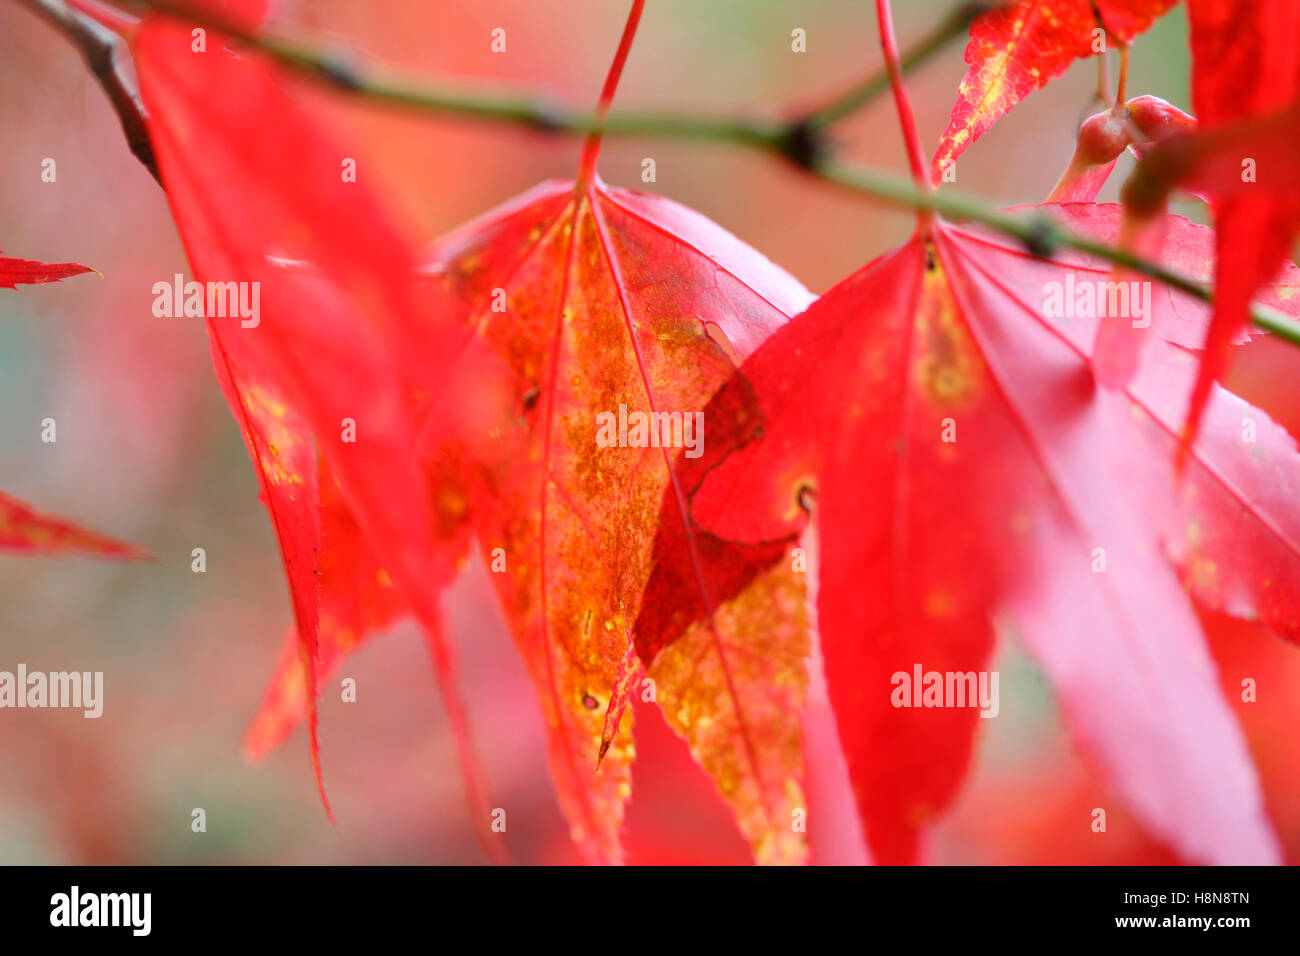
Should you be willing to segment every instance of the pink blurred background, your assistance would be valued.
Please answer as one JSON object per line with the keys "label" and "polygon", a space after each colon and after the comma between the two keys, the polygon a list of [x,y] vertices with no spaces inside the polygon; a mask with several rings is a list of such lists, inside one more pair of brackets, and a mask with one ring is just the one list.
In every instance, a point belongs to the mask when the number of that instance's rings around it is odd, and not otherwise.
{"label": "pink blurred background", "polygon": [[[201,322],[152,317],[152,283],[187,270],[161,191],[127,151],[115,118],[75,50],[15,0],[0,0],[1,248],[27,258],[82,261],[103,273],[0,296],[0,489],[149,548],[151,564],[0,557],[0,669],[104,671],[105,716],[95,721],[61,710],[0,711],[0,863],[480,863],[466,817],[456,763],[423,645],[409,624],[366,646],[342,671],[357,680],[358,702],[341,704],[336,685],[322,695],[321,730],[325,775],[340,827],[332,829],[318,803],[302,731],[258,767],[241,759],[240,739],[261,698],[291,612],[276,547],[240,437],[215,384]],[[652,0],[614,106],[766,115],[837,91],[881,65],[872,5],[855,0]],[[1043,680],[1022,655],[1003,645],[1001,718],[986,722],[971,781],[933,839],[932,859],[948,863],[1123,863],[1171,859],[1146,840],[1071,745]],[[593,103],[627,10],[608,0],[291,0],[275,5],[274,22],[331,36],[371,58],[457,84],[545,91],[581,107]],[[771,159],[726,146],[609,139],[599,169],[609,183],[654,189],[708,215],[821,292],[906,236],[912,218],[816,183]],[[339,101],[336,122],[361,159],[362,174],[385,179],[420,241],[427,241],[546,178],[572,176],[580,143],[475,121],[401,113]],[[497,804],[508,809],[508,850],[517,862],[575,862],[546,774],[540,714],[524,671],[498,618],[481,566],[471,566],[447,605],[461,654],[464,686]],[[655,713],[641,712],[628,840],[631,862],[745,862],[748,853],[711,786]],[[1260,682],[1258,703],[1233,703],[1245,726],[1289,860],[1300,861],[1300,651],[1248,624],[1206,620],[1232,702],[1245,675]],[[1042,200],[1071,156],[1074,129],[1095,90],[1096,66],[1089,61],[1022,105],[961,159],[959,188],[1004,203]],[[1231,385],[1300,434],[1296,350],[1269,341],[1241,351]],[[1158,93],[1187,109],[1186,23],[1179,8],[1137,43],[1129,93]],[[837,131],[847,157],[902,171],[904,159],[889,97],[882,97]],[[909,78],[924,140],[935,142],[964,71],[959,40]],[[852,825],[817,825],[813,838],[822,863],[861,860]],[[941,17],[949,2],[896,3],[902,45]],[[843,793],[834,775],[811,786],[828,819],[843,820]],[[1093,806],[1112,808],[1105,836],[1088,830]],[[647,188],[639,178],[642,157],[655,157],[659,181]],[[508,54],[489,53],[492,28],[507,29]],[[191,573],[191,548],[207,549],[207,574]],[[58,421],[58,443],[42,444],[39,421]],[[808,53],[790,52],[792,28],[808,31]],[[40,182],[43,158],[57,160],[57,182]],[[1125,159],[1102,197],[1113,200],[1128,166]],[[207,833],[190,830],[194,807],[206,809]]]}

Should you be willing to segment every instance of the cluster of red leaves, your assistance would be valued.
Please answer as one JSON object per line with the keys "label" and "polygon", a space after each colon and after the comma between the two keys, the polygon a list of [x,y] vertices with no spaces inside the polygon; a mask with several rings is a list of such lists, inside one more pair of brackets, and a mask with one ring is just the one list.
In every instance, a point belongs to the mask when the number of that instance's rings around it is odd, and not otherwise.
{"label": "cluster of red leaves", "polygon": [[[987,670],[999,631],[1015,634],[1048,676],[1079,740],[1148,830],[1187,861],[1263,863],[1281,856],[1243,737],[1219,685],[1194,606],[1259,620],[1293,642],[1300,636],[1300,458],[1293,440],[1264,414],[1216,385],[1223,344],[1240,341],[1252,299],[1295,316],[1300,273],[1281,266],[1299,223],[1285,137],[1295,131],[1300,33],[1276,26],[1297,14],[1285,1],[1191,0],[1198,130],[1154,100],[1116,104],[1120,145],[1082,153],[1064,205],[1043,206],[1074,231],[1113,244],[1128,240],[1124,208],[1091,201],[1126,144],[1143,151],[1141,215],[1158,217],[1161,261],[1195,279],[1219,278],[1216,307],[1158,285],[1146,341],[1123,378],[1100,386],[1093,366],[1107,346],[1096,319],[1045,316],[1042,290],[1068,274],[1105,280],[1108,267],[1080,254],[1042,259],[988,232],[926,218],[912,239],[813,300],[798,282],[712,223],[670,201],[602,184],[590,143],[576,182],[545,183],[419,254],[371,184],[340,178],[342,150],[277,66],[210,36],[206,55],[194,56],[187,25],[147,18],[132,46],[167,197],[199,280],[261,282],[263,317],[256,329],[208,319],[216,371],[257,469],[293,596],[295,626],[246,747],[261,755],[306,716],[318,781],[317,687],[361,640],[410,614],[425,631],[458,739],[475,821],[486,829],[490,806],[455,689],[455,663],[438,604],[474,542],[481,548],[545,716],[551,772],[574,839],[591,862],[618,862],[634,752],[631,700],[653,701],[717,786],[759,862],[805,862],[802,707],[812,635],[819,636],[829,692],[865,833],[877,861],[916,862],[926,828],[948,807],[968,771],[979,713],[972,708],[898,709],[890,704],[894,672]],[[938,171],[1027,94],[1092,52],[1097,29],[1128,42],[1174,0],[1023,1],[976,18],[966,56],[971,67],[932,165]],[[620,407],[642,412],[703,410],[707,439],[698,459],[668,448],[598,448],[593,422]],[[1192,188],[1212,198],[1219,227],[1203,228],[1158,209],[1173,187]],[[1242,144],[1259,145],[1260,190],[1231,186],[1220,167]],[[257,24],[260,2],[220,3],[240,24]],[[1229,57],[1246,34],[1258,55]]]}
{"label": "cluster of red leaves", "polygon": [[[1165,196],[1178,186],[1212,202],[1216,227],[1216,307],[1190,409],[1187,442],[1194,436],[1215,381],[1225,369],[1230,349],[1247,326],[1251,297],[1283,265],[1300,230],[1300,162],[1294,148],[1300,128],[1300,7],[1289,0],[1186,0],[1191,30],[1193,108],[1202,130],[1195,133],[1190,117],[1149,96],[1115,104],[1109,130],[1085,123],[1077,159],[1091,159],[1052,194],[1051,201],[1092,200],[1123,147],[1161,142],[1125,195],[1132,212],[1144,219],[1162,217]],[[1126,44],[1174,6],[1177,0],[1071,0],[1067,3],[1017,0],[975,19],[965,57],[970,67],[933,160],[932,175],[938,183],[945,162],[952,161],[1022,99],[1063,72],[1076,59],[1104,52],[1104,40]],[[1132,374],[1133,360],[1120,360],[1125,372],[1116,385]],[[1243,164],[1250,162],[1250,176],[1243,175]],[[1159,224],[1148,231],[1163,237]]]}

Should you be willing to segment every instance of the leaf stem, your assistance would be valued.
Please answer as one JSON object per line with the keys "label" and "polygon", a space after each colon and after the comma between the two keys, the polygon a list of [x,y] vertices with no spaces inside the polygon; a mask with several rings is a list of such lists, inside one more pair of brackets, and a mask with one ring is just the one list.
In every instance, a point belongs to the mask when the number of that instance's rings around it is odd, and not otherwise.
{"label": "leaf stem", "polygon": [[1120,65],[1115,106],[1122,107],[1126,101],[1127,82],[1129,69],[1130,47],[1129,43],[1120,43]]}
{"label": "leaf stem", "polygon": [[1108,48],[1104,48],[1097,56],[1098,64],[1098,83],[1095,98],[1104,108],[1113,103],[1110,92]]}
{"label": "leaf stem", "polygon": [[[897,40],[894,28],[890,0],[876,0],[877,17],[884,58],[913,177],[919,191],[929,191],[929,181],[926,174],[926,164],[920,141],[914,113],[903,79]],[[921,225],[923,228],[928,217],[920,209]]]}
{"label": "leaf stem", "polygon": [[626,24],[598,102],[593,129],[585,142],[579,168],[576,189],[581,192],[594,176],[596,163],[610,108],[625,66],[644,8],[645,0],[633,0]]}

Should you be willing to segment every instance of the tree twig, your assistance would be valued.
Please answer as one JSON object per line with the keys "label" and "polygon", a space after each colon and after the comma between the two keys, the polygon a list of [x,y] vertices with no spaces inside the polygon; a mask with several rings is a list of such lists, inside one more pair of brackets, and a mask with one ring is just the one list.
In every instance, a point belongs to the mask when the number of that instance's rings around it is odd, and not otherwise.
{"label": "tree twig", "polygon": [[[264,30],[252,30],[227,17],[187,0],[105,0],[135,11],[161,13],[203,26],[267,53],[285,66],[348,93],[394,106],[485,120],[510,122],[547,132],[588,136],[597,126],[595,115],[573,110],[550,98],[509,94],[488,94],[435,87],[420,78],[362,63],[352,56]],[[826,128],[857,110],[888,89],[888,73],[882,69],[830,99],[784,118],[718,117],[661,112],[617,112],[604,122],[604,134],[624,137],[681,139],[727,143],[778,153],[803,166],[830,151],[825,139]],[[919,66],[965,30],[974,17],[1009,0],[964,0],[902,55],[903,70]]]}
{"label": "tree twig", "polygon": [[121,58],[126,48],[120,37],[60,0],[19,0],[68,37],[80,51],[89,69],[106,94],[120,122],[129,148],[156,181],[161,182],[145,117],[146,113],[138,94],[121,69]]}
{"label": "tree twig", "polygon": [[[948,190],[933,192],[920,190],[908,179],[859,165],[827,162],[812,171],[821,179],[909,210],[926,209],[953,220],[978,223],[1019,241],[1031,252],[1049,259],[1063,247],[1092,255],[1165,284],[1206,302],[1213,302],[1212,287],[1126,250],[1077,235],[1040,213],[1027,216],[991,209],[979,200]],[[1250,312],[1255,324],[1293,344],[1300,345],[1300,324],[1274,309],[1255,302]]]}
{"label": "tree twig", "polygon": [[[819,138],[827,123],[848,114],[889,83],[872,78],[821,108],[786,121],[683,116],[671,113],[621,113],[608,116],[603,127],[606,135],[705,140],[746,146],[786,158],[816,178],[908,210],[929,210],[949,218],[979,223],[1020,241],[1030,251],[1048,257],[1061,248],[1073,248],[1147,276],[1210,303],[1214,290],[1202,283],[1121,249],[1076,235],[1042,215],[1024,217],[995,210],[980,201],[948,190],[922,190],[906,179],[872,168],[835,161]],[[248,28],[185,0],[112,0],[117,6],[165,14],[214,30],[262,52],[287,67],[350,94],[397,106],[516,124],[555,133],[587,135],[597,127],[597,117],[543,99],[507,94],[465,93],[439,89],[410,77],[369,66],[303,42]],[[133,151],[157,177],[138,99],[127,87],[128,101],[135,106],[125,114],[118,108]],[[1300,325],[1275,310],[1256,304],[1250,313],[1256,325],[1300,346]],[[954,13],[921,41],[921,47],[941,48],[940,35],[951,36],[959,16]],[[106,75],[87,55],[87,61],[118,107],[118,97],[107,84],[122,84],[117,69]],[[19,0],[35,8],[68,8],[59,0]],[[58,17],[52,18],[85,51],[85,42]],[[901,57],[902,66],[914,65],[925,57],[913,50]],[[133,135],[144,135],[144,156],[137,148]],[[978,13],[977,5],[966,4],[963,13]]]}

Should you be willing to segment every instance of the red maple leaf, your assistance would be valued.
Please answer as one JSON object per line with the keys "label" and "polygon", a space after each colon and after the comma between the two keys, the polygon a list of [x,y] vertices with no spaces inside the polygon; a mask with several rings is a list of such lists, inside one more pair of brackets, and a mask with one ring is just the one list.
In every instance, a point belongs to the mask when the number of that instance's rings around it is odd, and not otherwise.
{"label": "red maple leaf", "polygon": [[1174,0],[1017,0],[982,14],[972,21],[965,57],[969,69],[960,86],[956,103],[930,165],[933,183],[940,183],[944,168],[1025,97],[1064,72],[1076,60],[1098,53],[1098,31],[1102,30],[1127,43],[1175,4]]}
{"label": "red maple leaf", "polygon": [[[633,760],[631,694],[654,700],[716,782],[760,861],[797,861],[805,858],[804,840],[789,827],[801,773],[798,716],[803,686],[802,639],[781,614],[779,629],[736,632],[723,620],[687,635],[677,655],[664,655],[647,676],[628,639],[647,580],[658,503],[666,490],[677,495],[676,468],[696,451],[689,442],[696,416],[742,358],[811,298],[794,279],[703,217],[661,198],[606,186],[595,174],[599,135],[587,141],[577,183],[547,183],[440,243],[441,272],[482,346],[506,368],[511,398],[494,449],[475,451],[484,469],[473,522],[514,636],[533,677],[546,719],[551,773],[575,840],[590,862],[616,862],[623,857],[620,834]],[[641,10],[636,2],[601,98],[601,112],[608,110]],[[794,607],[803,601],[791,579],[773,587]],[[634,423],[639,417],[650,424],[638,443]],[[684,527],[680,513],[665,520]]]}
{"label": "red maple leaf", "polygon": [[[1073,255],[1048,263],[985,233],[940,222],[843,282],[760,346],[706,412],[715,443],[683,476],[697,533],[712,542],[705,575],[715,608],[752,601],[754,572],[798,544],[812,510],[818,546],[818,622],[830,694],[868,840],[879,863],[916,861],[924,829],[949,805],[967,772],[980,708],[926,705],[914,676],[987,674],[997,629],[1015,634],[1046,673],[1077,736],[1148,829],[1189,859],[1212,862],[1274,862],[1279,855],[1241,732],[1219,688],[1190,598],[1212,608],[1259,619],[1294,641],[1300,638],[1300,525],[1292,505],[1300,491],[1300,459],[1293,440],[1263,413],[1217,387],[1182,482],[1175,483],[1172,462],[1209,311],[1201,302],[1156,285],[1148,303],[1155,337],[1131,383],[1122,392],[1097,388],[1090,367],[1097,311],[1054,308],[1052,296],[1110,279],[1106,264]],[[683,624],[709,612],[697,603],[669,611],[648,602],[636,629],[638,651],[650,665]],[[1172,265],[1200,278],[1211,268],[1211,231],[1170,216]],[[1120,206],[1055,206],[1075,230],[1114,243],[1120,229]],[[661,531],[651,594],[682,565],[681,542]],[[1265,300],[1292,311],[1300,276],[1293,269]],[[762,417],[736,417],[754,396]]]}
{"label": "red maple leaf", "polygon": [[[443,273],[488,349],[509,367],[513,402],[499,452],[491,456],[474,523],[488,565],[501,561],[494,578],[512,631],[537,685],[549,729],[552,774],[576,840],[594,862],[621,859],[620,827],[633,757],[628,693],[641,693],[643,679],[626,635],[642,601],[658,504],[688,449],[636,440],[603,448],[597,441],[603,415],[617,439],[621,421],[664,415],[678,431],[708,441],[694,429],[694,417],[743,357],[810,298],[796,282],[713,224],[668,200],[609,187],[594,177],[582,183],[549,183],[445,241]],[[789,831],[783,786],[797,768],[797,704],[783,713],[759,706],[773,673],[800,668],[797,644],[772,646],[763,669],[753,668],[757,647],[737,647],[707,629],[696,637],[695,668],[654,670],[655,699],[726,793],[760,856],[778,852],[774,839]],[[775,726],[795,720],[796,739],[775,732]],[[502,290],[509,308],[494,312],[495,290]]]}

